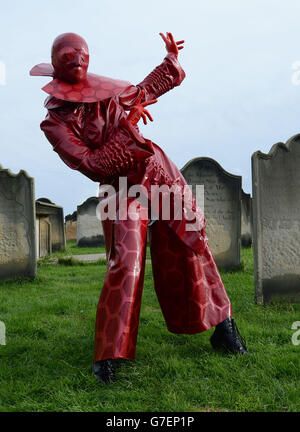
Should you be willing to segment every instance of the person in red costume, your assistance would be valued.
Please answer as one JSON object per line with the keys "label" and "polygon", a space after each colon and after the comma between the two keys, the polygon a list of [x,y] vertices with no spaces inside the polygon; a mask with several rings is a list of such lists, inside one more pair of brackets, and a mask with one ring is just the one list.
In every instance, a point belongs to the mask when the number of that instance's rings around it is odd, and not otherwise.
{"label": "person in red costume", "polygon": [[[176,186],[183,203],[183,195],[189,188],[180,172],[159,146],[142,136],[137,125],[141,118],[147,124],[147,118],[153,120],[146,107],[156,102],[159,97],[181,83],[186,75],[178,61],[178,53],[183,47],[184,40],[176,42],[171,33],[159,34],[165,43],[167,54],[162,63],[157,67],[138,85],[88,73],[89,55],[88,46],[83,38],[73,33],[65,33],[55,39],[52,48],[52,64],[39,64],[30,71],[31,75],[50,76],[54,79],[42,89],[50,95],[44,103],[49,112],[40,126],[54,150],[69,167],[79,171],[93,181],[114,186],[116,193],[116,198],[120,198],[119,177],[125,177],[129,185],[142,185],[147,195],[147,200],[151,201],[150,186]],[[247,354],[245,343],[240,336],[232,315],[231,305],[208,244],[205,230],[206,220],[190,191],[190,206],[183,204],[181,219],[172,216],[167,220],[160,218],[150,223],[150,241],[154,286],[168,330],[176,334],[196,334],[217,326],[211,338],[212,347],[236,354]],[[150,217],[139,217],[143,206],[135,206],[136,218],[121,218],[119,206],[114,220],[102,220],[107,256],[107,270],[97,309],[95,332],[95,350],[93,370],[99,381],[106,383],[115,379],[114,359],[134,359],[136,347],[145,265],[147,230]],[[188,215],[191,210],[198,229],[189,230],[188,225],[191,219]],[[132,211],[133,198],[126,197],[126,209]]]}

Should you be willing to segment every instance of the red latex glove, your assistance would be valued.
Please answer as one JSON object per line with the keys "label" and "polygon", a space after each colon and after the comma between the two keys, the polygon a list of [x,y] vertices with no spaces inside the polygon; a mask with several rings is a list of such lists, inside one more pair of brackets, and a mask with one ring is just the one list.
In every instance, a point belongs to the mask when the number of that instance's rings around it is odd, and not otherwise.
{"label": "red latex glove", "polygon": [[162,33],[159,33],[166,45],[166,49],[168,53],[172,53],[176,55],[177,58],[179,50],[183,49],[185,47],[183,46],[184,40],[182,40],[175,42],[173,35],[169,31],[168,33],[167,31],[166,36]]}
{"label": "red latex glove", "polygon": [[145,107],[151,104],[157,103],[157,99],[153,99],[147,102],[145,102],[141,103],[141,101],[144,96],[144,91],[141,91],[140,95],[136,102],[136,105],[133,106],[130,111],[127,117],[127,119],[132,125],[136,125],[142,116],[143,121],[146,126],[147,122],[147,116],[151,122],[153,119],[149,112],[145,109]]}

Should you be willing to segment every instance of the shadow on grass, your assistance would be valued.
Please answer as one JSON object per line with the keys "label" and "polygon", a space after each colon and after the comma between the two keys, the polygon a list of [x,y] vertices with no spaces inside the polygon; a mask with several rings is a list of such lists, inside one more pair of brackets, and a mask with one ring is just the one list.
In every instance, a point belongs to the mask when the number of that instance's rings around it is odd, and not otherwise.
{"label": "shadow on grass", "polygon": [[18,285],[22,285],[30,283],[34,283],[40,280],[39,279],[38,277],[24,277],[18,276],[13,278],[5,279],[1,280],[1,286]]}

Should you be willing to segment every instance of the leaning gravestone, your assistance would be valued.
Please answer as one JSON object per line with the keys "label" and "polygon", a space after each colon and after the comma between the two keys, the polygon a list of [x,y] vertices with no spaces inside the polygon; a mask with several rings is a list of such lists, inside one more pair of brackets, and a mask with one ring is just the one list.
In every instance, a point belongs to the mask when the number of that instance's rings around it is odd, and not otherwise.
{"label": "leaning gravestone", "polygon": [[81,247],[84,246],[99,246],[104,245],[104,238],[101,220],[97,216],[97,207],[99,203],[99,199],[96,197],[89,198],[82,204],[77,207],[77,246]]}
{"label": "leaning gravestone", "polygon": [[241,240],[242,246],[247,247],[251,246],[252,242],[252,200],[251,195],[246,193],[242,190],[241,201]]}
{"label": "leaning gravestone", "polygon": [[300,302],[300,168],[300,134],[289,139],[286,144],[280,143],[274,145],[268,154],[258,151],[252,155],[253,212],[253,235],[255,278],[255,290],[257,303],[265,303],[280,299],[295,302]]}
{"label": "leaning gravestone", "polygon": [[3,169],[0,165],[0,279],[5,279],[23,276],[32,277],[36,276],[35,229],[34,187],[34,180],[23,170],[16,175],[12,174],[9,170]]}
{"label": "leaning gravestone", "polygon": [[[200,157],[191,160],[183,167],[181,171],[188,184],[192,186],[193,195],[195,194],[196,185],[204,185],[204,212],[207,222],[206,230],[208,237],[210,247],[217,265],[224,269],[231,269],[238,268],[240,264],[241,224],[241,177],[226,172],[215,160],[204,157]],[[203,207],[199,202],[199,207]]]}

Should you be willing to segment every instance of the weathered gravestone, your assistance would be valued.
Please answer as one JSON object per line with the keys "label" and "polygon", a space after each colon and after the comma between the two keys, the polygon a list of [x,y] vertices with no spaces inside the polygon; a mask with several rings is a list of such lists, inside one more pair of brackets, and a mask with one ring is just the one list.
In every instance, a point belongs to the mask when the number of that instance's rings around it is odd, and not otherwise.
{"label": "weathered gravestone", "polygon": [[2,169],[0,164],[0,279],[12,278],[21,276],[34,277],[36,274],[35,216],[34,201],[34,180],[23,170],[16,175],[12,174],[10,170]]}
{"label": "weathered gravestone", "polygon": [[[241,223],[241,177],[226,172],[215,160],[204,157],[200,157],[191,160],[183,167],[181,171],[188,184],[192,186],[193,193],[196,197],[195,190],[197,185],[204,185],[204,212],[207,222],[206,230],[208,237],[210,247],[217,265],[225,269],[232,269],[240,266]],[[197,204],[202,207],[201,203]]]}
{"label": "weathered gravestone", "polygon": [[255,290],[257,303],[265,303],[279,299],[294,302],[300,302],[300,133],[287,141],[286,145],[282,143],[275,144],[267,155],[259,151],[252,155],[253,212],[253,235],[255,278]]}
{"label": "weathered gravestone", "polygon": [[[44,246],[46,246],[47,237],[51,243],[51,251],[53,252],[67,249],[66,248],[66,239],[65,232],[64,219],[63,208],[53,203],[47,198],[39,198],[36,202],[36,211],[37,219],[45,218],[44,222],[43,220],[41,235],[40,240]],[[47,229],[46,222],[50,223],[50,228],[51,234],[47,234]]]}
{"label": "weathered gravestone", "polygon": [[37,242],[37,257],[41,257],[50,254],[52,251],[51,225],[51,224],[48,218],[49,217],[39,217],[41,218],[37,218],[36,222]]}
{"label": "weathered gravestone", "polygon": [[99,199],[96,197],[89,198],[82,204],[77,207],[77,246],[99,246],[104,245],[104,238],[101,220],[97,216],[97,207],[99,203]]}
{"label": "weathered gravestone", "polygon": [[241,201],[241,240],[242,246],[247,247],[251,246],[252,242],[252,200],[251,195],[246,193],[242,190]]}
{"label": "weathered gravestone", "polygon": [[76,241],[77,237],[77,213],[75,210],[73,213],[68,215],[65,217],[65,221],[66,237],[67,241]]}

